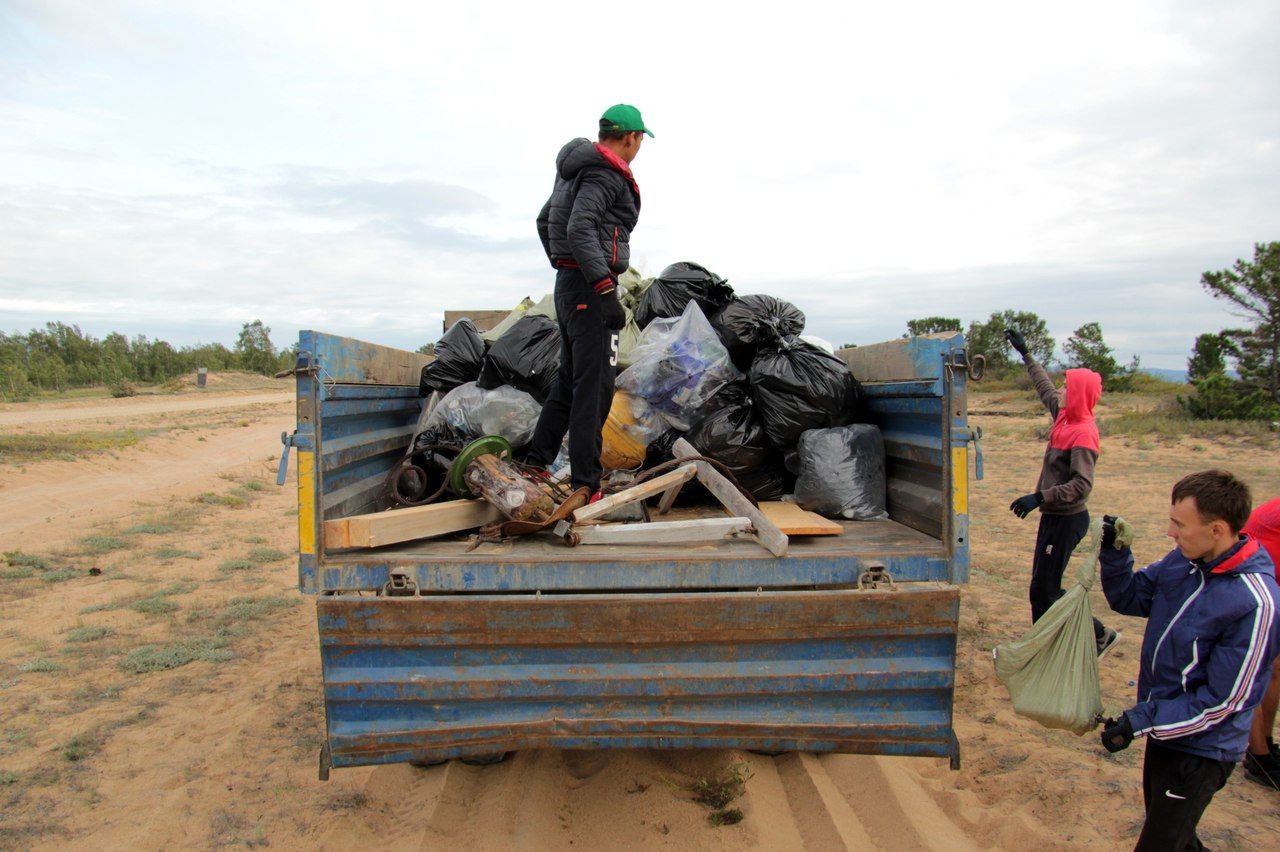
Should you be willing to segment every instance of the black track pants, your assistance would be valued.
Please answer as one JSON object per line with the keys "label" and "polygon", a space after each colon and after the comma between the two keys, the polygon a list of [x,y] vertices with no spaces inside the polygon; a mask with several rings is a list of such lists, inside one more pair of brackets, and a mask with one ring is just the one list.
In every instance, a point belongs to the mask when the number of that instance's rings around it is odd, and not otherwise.
{"label": "black track pants", "polygon": [[[1033,622],[1037,621],[1065,592],[1062,587],[1062,579],[1067,562],[1075,548],[1088,532],[1090,517],[1087,511],[1066,515],[1041,514],[1036,543],[1029,593]],[[1095,638],[1101,638],[1104,626],[1094,618]]]}
{"label": "black track pants", "polygon": [[1148,737],[1143,768],[1143,789],[1146,819],[1134,852],[1176,852],[1205,849],[1196,834],[1197,824],[1216,792],[1224,786],[1234,767],[1234,763],[1215,760],[1171,748]]}
{"label": "black track pants", "polygon": [[560,361],[556,381],[543,407],[527,458],[530,463],[545,467],[554,462],[567,431],[569,438],[569,454],[573,488],[588,487],[593,492],[599,489],[601,474],[602,427],[611,407],[615,380],[616,353],[613,344],[616,335],[605,328],[600,309],[600,298],[577,270],[563,269],[557,271],[554,298],[561,337]]}

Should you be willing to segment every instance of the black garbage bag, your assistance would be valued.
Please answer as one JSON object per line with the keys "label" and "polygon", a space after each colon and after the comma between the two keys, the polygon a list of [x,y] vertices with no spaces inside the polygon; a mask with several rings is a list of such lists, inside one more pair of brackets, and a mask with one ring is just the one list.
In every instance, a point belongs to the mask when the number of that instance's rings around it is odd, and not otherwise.
{"label": "black garbage bag", "polygon": [[661,434],[647,445],[645,459],[642,469],[649,469],[674,459],[673,445],[679,438],[684,437],[685,433],[675,429],[669,429]]}
{"label": "black garbage bag", "polygon": [[736,298],[724,307],[710,320],[735,365],[744,372],[748,371],[761,342],[784,336],[800,335],[805,327],[805,314],[789,302],[769,295],[748,295]]}
{"label": "black garbage bag", "polygon": [[704,455],[724,464],[742,486],[758,500],[775,500],[786,494],[786,473],[781,464],[778,452],[771,446],[752,400],[749,383],[739,379],[722,388],[707,404],[708,413],[695,423],[687,436],[690,443]]}
{"label": "black garbage bag", "polygon": [[752,395],[770,441],[777,449],[785,451],[795,447],[802,433],[808,430],[845,425],[863,417],[863,395],[861,386],[845,363],[835,356],[796,337],[783,337],[762,345],[749,371]]}
{"label": "black garbage bag", "polygon": [[465,318],[456,322],[435,344],[435,360],[421,369],[419,395],[424,398],[434,390],[444,394],[462,384],[476,380],[480,374],[485,344],[471,320]]}
{"label": "black garbage bag", "polygon": [[803,433],[798,444],[799,471],[795,491],[796,501],[801,507],[830,517],[857,520],[887,520],[886,499],[885,451],[881,432],[876,426],[868,424],[854,424],[844,427],[810,430]]}
{"label": "black garbage bag", "polygon": [[500,338],[494,342],[484,357],[477,384],[482,389],[491,390],[506,384],[529,394],[540,403],[544,403],[555,382],[559,362],[560,336],[556,321],[542,315],[526,315],[519,320]]}
{"label": "black garbage bag", "polygon": [[681,261],[666,267],[641,296],[634,317],[641,330],[656,318],[674,318],[682,315],[689,301],[696,300],[705,316],[710,317],[734,298],[734,293],[726,280],[695,263]]}

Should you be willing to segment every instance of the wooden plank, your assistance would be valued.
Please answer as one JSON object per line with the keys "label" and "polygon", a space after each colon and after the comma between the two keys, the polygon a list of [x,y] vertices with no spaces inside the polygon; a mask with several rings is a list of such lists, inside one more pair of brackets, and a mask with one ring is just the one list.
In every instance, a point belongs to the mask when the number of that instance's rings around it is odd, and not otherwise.
{"label": "wooden plank", "polygon": [[679,483],[683,483],[694,477],[697,471],[693,464],[689,464],[635,486],[602,499],[574,512],[573,519],[575,523],[581,523],[604,515],[621,506],[641,500],[665,491]]}
{"label": "wooden plank", "polygon": [[[755,529],[758,541],[775,556],[781,557],[787,553],[788,538],[778,527],[755,506],[726,478],[706,462],[698,461],[696,465],[698,481],[711,492],[732,515],[749,517]],[[684,438],[680,438],[673,444],[673,454],[678,458],[685,458],[702,454]]]}
{"label": "wooden plank", "polygon": [[657,510],[659,515],[665,515],[669,512],[682,489],[685,482],[681,481],[666,491],[659,502]]}
{"label": "wooden plank", "polygon": [[793,503],[779,501],[761,502],[760,510],[788,536],[801,535],[841,535],[845,529],[840,524],[816,513],[805,510]]}
{"label": "wooden plank", "polygon": [[504,517],[497,508],[482,500],[457,500],[359,516],[323,522],[326,547],[367,548],[476,528]]}
{"label": "wooden plank", "polygon": [[745,517],[724,518],[646,523],[589,525],[575,528],[581,545],[635,545],[715,543],[733,534],[751,530],[751,520]]}

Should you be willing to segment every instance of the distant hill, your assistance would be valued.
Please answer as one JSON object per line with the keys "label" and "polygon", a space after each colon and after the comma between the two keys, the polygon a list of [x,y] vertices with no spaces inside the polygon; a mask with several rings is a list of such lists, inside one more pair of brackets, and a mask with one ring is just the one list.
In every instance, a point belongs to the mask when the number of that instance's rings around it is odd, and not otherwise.
{"label": "distant hill", "polygon": [[1185,369],[1181,370],[1176,369],[1156,368],[1142,367],[1141,371],[1165,381],[1180,383],[1187,383],[1187,373]]}

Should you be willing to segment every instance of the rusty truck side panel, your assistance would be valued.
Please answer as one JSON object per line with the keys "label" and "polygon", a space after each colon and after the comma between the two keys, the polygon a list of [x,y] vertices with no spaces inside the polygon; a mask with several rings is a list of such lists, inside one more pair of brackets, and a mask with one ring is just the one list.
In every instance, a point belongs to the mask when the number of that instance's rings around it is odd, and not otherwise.
{"label": "rusty truck side panel", "polygon": [[433,760],[535,747],[719,747],[941,756],[955,755],[951,718],[958,589],[946,586],[905,592],[894,590],[596,595],[385,597],[322,596],[317,603],[333,766]]}

